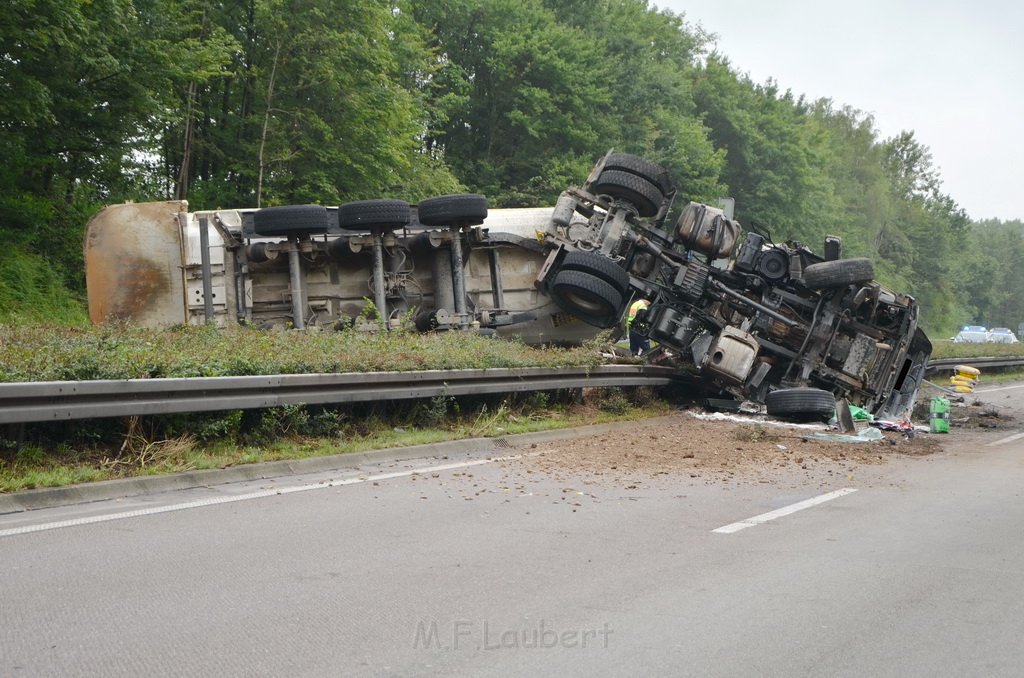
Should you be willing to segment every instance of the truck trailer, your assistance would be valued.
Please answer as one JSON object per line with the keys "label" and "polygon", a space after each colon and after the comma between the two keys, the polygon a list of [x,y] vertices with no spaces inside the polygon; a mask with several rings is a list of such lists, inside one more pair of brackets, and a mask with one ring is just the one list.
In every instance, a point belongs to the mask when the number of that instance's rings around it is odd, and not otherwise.
{"label": "truck trailer", "polygon": [[932,346],[918,324],[920,309],[915,299],[877,284],[870,259],[843,257],[840,237],[827,236],[821,256],[797,241],[773,242],[767,233],[745,229],[720,208],[692,201],[673,210],[677,191],[666,170],[638,156],[612,152],[599,159],[584,182],[563,192],[552,208],[490,209],[485,196],[468,193],[433,197],[414,205],[395,199],[365,200],[335,206],[307,205],[191,211],[186,201],[131,203],[106,207],[87,224],[85,255],[89,310],[92,322],[127,321],[149,326],[214,323],[303,331],[349,328],[380,333],[411,325],[422,331],[471,331],[517,337],[530,344],[573,345],[594,338],[600,331],[620,329],[628,306],[639,298],[650,303],[633,328],[647,334],[654,347],[644,359],[673,367],[705,395],[761,404],[777,416],[814,417],[833,411],[837,397],[890,420],[907,416],[923,378]]}

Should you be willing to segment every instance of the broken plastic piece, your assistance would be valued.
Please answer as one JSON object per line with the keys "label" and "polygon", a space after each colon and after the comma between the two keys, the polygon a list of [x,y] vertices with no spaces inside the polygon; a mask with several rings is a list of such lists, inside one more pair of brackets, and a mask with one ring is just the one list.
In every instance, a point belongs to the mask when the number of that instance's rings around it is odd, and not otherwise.
{"label": "broken plastic piece", "polygon": [[901,421],[897,422],[881,420],[871,421],[871,425],[882,430],[886,430],[902,432],[912,431],[915,427],[908,421]]}
{"label": "broken plastic piece", "polygon": [[849,408],[852,418],[856,420],[873,421],[873,416],[864,408],[854,405],[850,405]]}
{"label": "broken plastic piece", "polygon": [[883,438],[882,432],[875,428],[867,428],[854,435],[822,433],[817,433],[807,434],[801,437],[808,440],[818,440],[832,442],[861,443],[878,441]]}

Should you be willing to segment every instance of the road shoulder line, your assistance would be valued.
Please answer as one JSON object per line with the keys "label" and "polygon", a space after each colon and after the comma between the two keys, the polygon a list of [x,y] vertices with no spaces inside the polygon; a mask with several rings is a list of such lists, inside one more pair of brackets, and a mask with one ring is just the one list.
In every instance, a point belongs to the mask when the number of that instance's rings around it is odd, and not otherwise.
{"label": "road shoulder line", "polygon": [[490,457],[397,471],[315,483],[261,490],[238,495],[217,497],[129,511],[118,512],[80,518],[29,525],[0,530],[0,538],[30,533],[164,513],[288,494],[313,490],[345,486],[464,468],[501,461],[519,458],[519,455],[500,457]]}
{"label": "road shoulder line", "polygon": [[[631,429],[636,426],[636,420],[485,438],[475,438],[413,446],[299,459],[247,464],[221,469],[200,470],[156,476],[146,476],[102,481],[62,487],[34,489],[0,495],[0,515],[49,508],[224,484],[354,468],[369,464],[401,462],[430,458],[441,458],[460,453],[487,451],[506,453],[514,447]],[[654,422],[680,416],[675,413],[644,421]]]}

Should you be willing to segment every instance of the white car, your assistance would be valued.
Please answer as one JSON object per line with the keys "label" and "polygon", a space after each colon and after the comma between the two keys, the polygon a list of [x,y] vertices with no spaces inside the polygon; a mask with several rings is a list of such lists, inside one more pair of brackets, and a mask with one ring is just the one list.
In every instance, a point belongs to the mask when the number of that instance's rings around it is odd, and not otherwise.
{"label": "white car", "polygon": [[1018,343],[1018,339],[1010,329],[1006,328],[994,328],[989,332],[987,341],[990,343],[1006,343],[1013,344]]}
{"label": "white car", "polygon": [[953,339],[953,343],[985,343],[989,341],[989,331],[983,326],[976,326],[968,325],[963,327]]}

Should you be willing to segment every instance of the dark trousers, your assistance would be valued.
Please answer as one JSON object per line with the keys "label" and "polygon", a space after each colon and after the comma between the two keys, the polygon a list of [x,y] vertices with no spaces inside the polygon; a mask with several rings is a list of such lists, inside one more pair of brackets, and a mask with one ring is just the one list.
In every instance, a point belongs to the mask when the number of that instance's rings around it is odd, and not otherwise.
{"label": "dark trousers", "polygon": [[650,350],[650,342],[648,337],[632,331],[629,334],[630,351],[634,355],[638,355],[642,352],[646,352]]}

